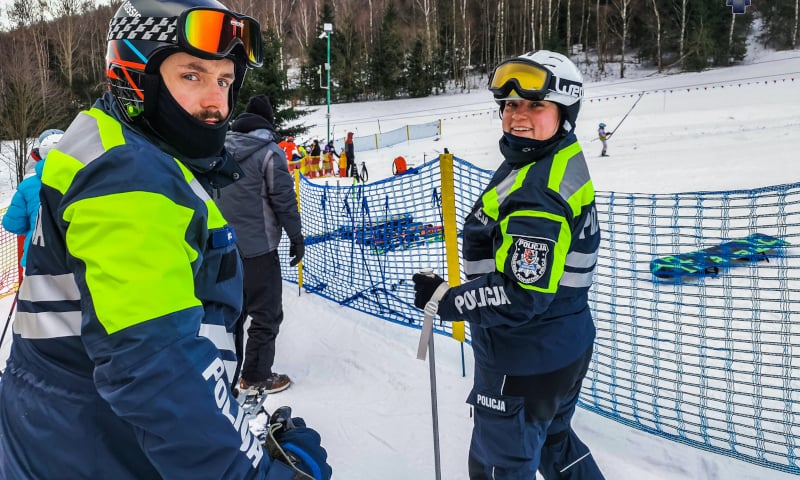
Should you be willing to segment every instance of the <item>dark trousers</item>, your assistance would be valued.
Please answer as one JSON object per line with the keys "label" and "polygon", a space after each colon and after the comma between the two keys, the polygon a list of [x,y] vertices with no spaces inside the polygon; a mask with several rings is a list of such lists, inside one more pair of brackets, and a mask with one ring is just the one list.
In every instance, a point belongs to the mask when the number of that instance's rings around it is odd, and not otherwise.
{"label": "dark trousers", "polygon": [[474,386],[468,401],[474,409],[474,426],[469,455],[469,479],[474,480],[534,480],[537,469],[546,480],[561,479],[602,480],[603,476],[593,459],[588,448],[570,427],[583,379],[586,374],[592,353],[591,346],[577,361],[557,371],[539,375],[521,376],[509,376],[495,373],[475,366]]}
{"label": "dark trousers", "polygon": [[[242,376],[248,383],[263,381],[271,377],[275,354],[275,342],[283,319],[282,300],[282,282],[280,265],[277,250],[257,257],[243,258],[244,282],[244,307],[237,324],[235,337],[237,360],[237,380],[240,367]],[[242,366],[242,348],[244,341],[244,325],[248,315],[252,318],[247,333],[248,338],[244,353],[244,362]]]}

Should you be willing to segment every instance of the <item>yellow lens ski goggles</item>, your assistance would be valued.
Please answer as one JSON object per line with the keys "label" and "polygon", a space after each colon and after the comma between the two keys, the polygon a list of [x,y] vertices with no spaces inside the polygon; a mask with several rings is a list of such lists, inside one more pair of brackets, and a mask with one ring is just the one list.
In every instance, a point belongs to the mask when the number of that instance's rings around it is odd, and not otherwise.
{"label": "yellow lens ski goggles", "polygon": [[198,8],[185,11],[178,17],[178,43],[189,51],[193,50],[217,58],[225,58],[240,44],[244,55],[242,59],[248,66],[253,68],[261,66],[263,62],[261,31],[259,23],[254,18],[224,10],[204,8]]}
{"label": "yellow lens ski goggles", "polygon": [[550,71],[536,62],[513,58],[503,62],[496,67],[490,78],[489,89],[497,100],[507,98],[513,89],[521,97],[528,100],[542,100],[548,92],[551,85],[552,75]]}

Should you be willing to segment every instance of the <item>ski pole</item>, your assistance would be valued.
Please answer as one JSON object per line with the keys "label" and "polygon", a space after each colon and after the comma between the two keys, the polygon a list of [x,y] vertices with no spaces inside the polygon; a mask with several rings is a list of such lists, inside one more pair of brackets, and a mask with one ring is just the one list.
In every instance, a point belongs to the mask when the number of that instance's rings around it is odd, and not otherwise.
{"label": "ski pole", "polygon": [[3,342],[13,315],[18,300],[19,290],[17,291],[12,302],[11,308],[1,335],[0,336],[0,346],[2,346]]}
{"label": "ski pole", "polygon": [[612,135],[616,133],[620,126],[643,97],[644,96],[644,92],[642,92],[632,106],[612,131]]}
{"label": "ski pole", "polygon": [[[448,282],[443,282],[437,288],[431,298],[426,305],[424,309],[424,319],[418,348],[417,359],[424,361],[428,350],[430,354],[429,363],[431,397],[433,438],[434,447],[435,475],[436,480],[441,480],[441,471],[438,418],[438,409],[436,385],[435,358],[433,328],[433,320],[434,316],[438,310],[438,303],[445,293],[449,288]],[[421,275],[431,276],[435,275],[431,269],[420,271]]]}

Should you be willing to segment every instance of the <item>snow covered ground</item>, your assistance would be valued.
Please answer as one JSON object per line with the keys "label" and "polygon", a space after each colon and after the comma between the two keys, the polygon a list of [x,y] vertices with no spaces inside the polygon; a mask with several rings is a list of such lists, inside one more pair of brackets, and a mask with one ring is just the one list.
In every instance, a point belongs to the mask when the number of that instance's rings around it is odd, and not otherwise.
{"label": "snow covered ground", "polygon": [[[586,99],[576,129],[598,191],[663,193],[702,190],[732,190],[800,181],[800,51],[762,53],[747,65],[692,74],[652,76],[585,85]],[[267,399],[268,410],[287,403],[321,433],[337,480],[412,480],[434,478],[428,364],[415,359],[419,331],[388,323],[305,293],[298,297],[297,285],[286,283],[284,293],[285,322],[278,340],[276,370],[290,374],[295,383],[291,389]],[[446,149],[482,168],[494,169],[500,162],[496,144],[501,132],[495,104],[486,90],[419,99],[332,105],[332,125],[338,138],[350,130],[361,136],[442,118],[442,137],[401,144],[378,152],[357,152],[357,163],[366,162],[371,181],[391,175],[391,160],[400,154],[417,165]],[[608,479],[787,479],[793,476],[655,437],[579,409],[574,424]],[[447,338],[436,336],[439,417],[443,479],[466,479],[466,461],[471,428],[468,406],[464,402],[471,384],[472,354],[466,347],[467,378],[462,378],[459,344]],[[599,158],[600,144],[593,140],[600,120],[613,130],[642,92],[647,92],[609,143],[610,158]],[[325,138],[325,107],[305,118],[307,124],[317,124],[308,137]],[[10,200],[10,187],[0,185],[0,206]],[[0,300],[0,322],[10,307],[11,297]],[[8,341],[0,347],[0,359],[6,359]]]}

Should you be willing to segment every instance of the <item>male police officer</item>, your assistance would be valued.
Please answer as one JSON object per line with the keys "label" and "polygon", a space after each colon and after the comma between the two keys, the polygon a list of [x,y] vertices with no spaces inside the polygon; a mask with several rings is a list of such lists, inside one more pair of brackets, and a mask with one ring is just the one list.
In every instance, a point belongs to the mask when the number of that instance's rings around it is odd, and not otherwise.
{"label": "male police officer", "polygon": [[[256,20],[230,11],[214,0],[131,0],[123,3],[110,24],[106,70],[112,88],[90,110],[80,113],[49,156],[42,175],[41,209],[20,291],[11,355],[0,386],[0,477],[14,479],[78,479],[235,478],[289,480],[301,471],[328,480],[331,474],[319,436],[299,419],[282,424],[269,456],[253,435],[229,387],[235,364],[232,334],[242,301],[242,270],[235,246],[235,236],[209,195],[240,175],[223,148],[231,110],[246,69],[261,65],[261,30]],[[275,454],[276,448],[295,451],[291,457]]]}

